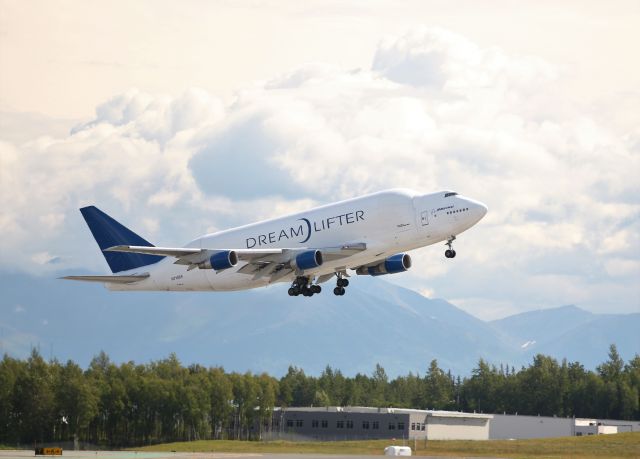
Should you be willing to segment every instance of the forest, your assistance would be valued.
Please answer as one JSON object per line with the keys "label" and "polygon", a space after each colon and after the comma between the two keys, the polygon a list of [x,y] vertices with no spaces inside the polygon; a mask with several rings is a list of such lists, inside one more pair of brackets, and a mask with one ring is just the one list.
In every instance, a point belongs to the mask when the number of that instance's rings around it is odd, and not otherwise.
{"label": "forest", "polygon": [[222,367],[183,366],[175,355],[145,364],[131,362],[116,364],[103,352],[95,357],[85,370],[72,361],[62,363],[54,359],[48,362],[35,349],[24,361],[5,355],[0,363],[0,444],[15,445],[74,440],[99,445],[118,447],[201,439],[259,439],[262,428],[270,427],[275,407],[300,406],[363,406],[429,409],[610,419],[639,419],[640,355],[625,363],[612,344],[607,360],[592,371],[577,362],[558,361],[546,355],[536,355],[530,364],[519,369],[504,365],[492,365],[481,359],[468,377],[455,376],[439,367],[435,359],[423,371],[389,379],[382,366],[376,365],[371,374],[344,375],[341,371],[327,366],[319,376],[306,375],[302,369],[291,366],[281,378],[263,374],[227,372]]}

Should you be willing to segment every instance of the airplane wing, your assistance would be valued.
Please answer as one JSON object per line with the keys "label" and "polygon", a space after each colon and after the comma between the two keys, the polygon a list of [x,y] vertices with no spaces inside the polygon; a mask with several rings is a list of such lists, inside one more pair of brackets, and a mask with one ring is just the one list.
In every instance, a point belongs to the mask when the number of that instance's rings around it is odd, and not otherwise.
{"label": "airplane wing", "polygon": [[[176,264],[192,264],[191,260],[195,260],[201,258],[206,258],[214,253],[222,252],[231,250],[237,254],[239,259],[247,261],[257,257],[268,255],[281,254],[285,249],[215,249],[193,248],[176,248],[158,247],[136,246],[120,245],[107,248],[105,251],[139,253],[153,255],[168,256],[177,258]],[[181,262],[181,260],[188,261],[185,263]]]}
{"label": "airplane wing", "polygon": [[[237,271],[249,275],[253,275],[254,280],[267,276],[270,276],[270,283],[288,275],[296,270],[292,265],[291,261],[300,253],[311,250],[317,250],[321,252],[323,260],[330,261],[348,257],[366,249],[366,243],[358,243],[354,244],[346,244],[341,246],[313,249],[309,248],[299,249],[282,249],[282,254],[263,254],[260,256],[256,255],[244,266]],[[242,251],[238,251],[238,256],[240,257]]]}
{"label": "airplane wing", "polygon": [[322,253],[325,260],[332,261],[343,258],[345,258],[363,251],[367,249],[366,243],[355,243],[351,244],[347,244],[340,246],[336,247],[332,247],[319,249]]}
{"label": "airplane wing", "polygon": [[144,279],[148,278],[150,276],[147,272],[143,274],[135,275],[91,275],[71,276],[67,276],[60,278],[62,279],[83,281],[96,282],[106,283],[127,284],[137,282]]}
{"label": "airplane wing", "polygon": [[324,260],[333,261],[337,259],[348,257],[366,249],[366,243],[355,243],[340,246],[314,249],[306,248],[260,249],[216,249],[194,248],[175,248],[120,245],[108,248],[104,251],[143,253],[142,254],[169,256],[176,258],[175,264],[188,265],[190,270],[201,266],[215,254],[233,252],[233,257],[247,263],[237,271],[244,274],[251,275],[256,279],[269,275],[271,283],[295,271],[292,262],[298,254],[311,250],[316,250],[320,251]]}

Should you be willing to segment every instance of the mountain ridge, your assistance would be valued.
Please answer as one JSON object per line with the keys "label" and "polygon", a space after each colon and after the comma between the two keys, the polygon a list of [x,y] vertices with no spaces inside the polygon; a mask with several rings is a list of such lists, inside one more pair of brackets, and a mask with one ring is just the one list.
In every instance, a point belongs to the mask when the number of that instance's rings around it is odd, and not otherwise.
{"label": "mountain ridge", "polygon": [[[378,278],[358,277],[344,297],[335,297],[326,283],[323,294],[308,298],[289,298],[282,284],[263,289],[239,292],[197,293],[142,293],[110,292],[100,286],[17,274],[5,274],[7,284],[0,307],[1,351],[20,357],[27,356],[30,347],[40,342],[43,355],[64,360],[71,359],[84,366],[103,349],[116,362],[158,360],[174,351],[183,362],[222,366],[231,371],[267,372],[276,375],[284,374],[290,364],[298,366],[310,374],[319,374],[328,364],[346,374],[370,373],[379,362],[390,376],[410,373],[424,373],[432,359],[437,359],[440,366],[462,376],[468,375],[481,358],[494,364],[526,365],[537,351],[559,359],[577,360],[590,369],[606,360],[609,343],[617,344],[621,355],[627,360],[640,350],[640,342],[634,330],[640,328],[640,314],[620,315],[598,315],[570,306],[521,313],[503,319],[484,322],[443,299],[431,299]],[[522,349],[524,341],[536,341]]]}

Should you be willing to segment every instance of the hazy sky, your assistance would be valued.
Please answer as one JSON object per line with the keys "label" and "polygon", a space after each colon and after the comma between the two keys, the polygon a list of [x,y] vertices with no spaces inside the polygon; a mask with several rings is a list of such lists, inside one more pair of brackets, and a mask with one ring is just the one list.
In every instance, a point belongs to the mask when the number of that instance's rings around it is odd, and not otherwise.
{"label": "hazy sky", "polygon": [[413,271],[388,279],[451,302],[484,319],[530,309],[573,304],[595,312],[639,312],[640,304],[640,66],[636,50],[640,37],[640,3],[632,2],[282,1],[109,1],[0,1],[0,272],[19,270],[35,275],[54,275],[62,270],[105,272],[106,267],[76,209],[94,203],[159,245],[175,246],[200,234],[384,188],[405,186],[425,191],[449,188],[487,203],[491,211],[479,225],[459,238],[456,260],[445,260],[440,245],[415,252]]}

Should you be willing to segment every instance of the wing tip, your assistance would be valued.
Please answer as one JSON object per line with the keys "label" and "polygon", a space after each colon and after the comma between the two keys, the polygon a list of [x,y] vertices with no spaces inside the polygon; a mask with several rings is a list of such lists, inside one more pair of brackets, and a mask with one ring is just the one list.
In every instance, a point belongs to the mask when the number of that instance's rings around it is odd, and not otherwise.
{"label": "wing tip", "polygon": [[105,249],[102,251],[109,252],[116,252],[125,250],[130,248],[130,246],[128,245],[115,245],[117,246],[112,246]]}

